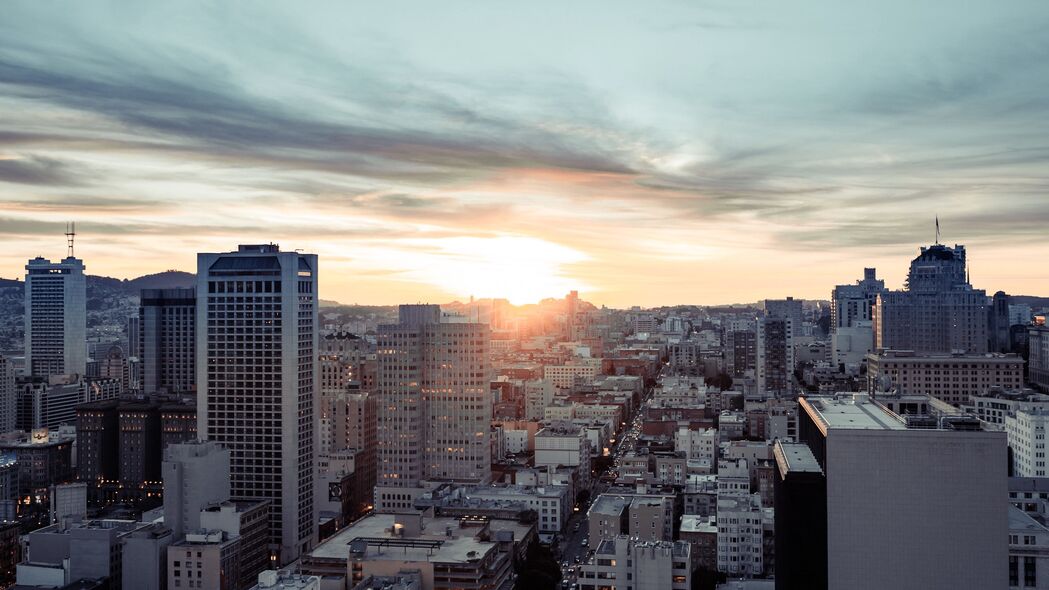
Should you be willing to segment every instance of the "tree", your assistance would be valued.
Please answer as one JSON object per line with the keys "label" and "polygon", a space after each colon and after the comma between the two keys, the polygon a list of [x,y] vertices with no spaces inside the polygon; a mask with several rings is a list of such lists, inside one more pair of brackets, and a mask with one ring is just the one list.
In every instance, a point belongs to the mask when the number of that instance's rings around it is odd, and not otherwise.
{"label": "tree", "polygon": [[705,383],[709,386],[713,386],[718,388],[723,391],[731,389],[733,382],[733,378],[726,373],[720,372],[715,376],[706,378]]}
{"label": "tree", "polygon": [[543,546],[538,543],[532,543],[527,550],[525,562],[519,564],[517,569],[518,577],[515,583],[515,590],[556,590],[562,575],[560,565],[554,557],[549,548]]}
{"label": "tree", "polygon": [[576,504],[580,506],[586,506],[590,499],[590,491],[587,489],[582,489],[577,493],[576,500]]}

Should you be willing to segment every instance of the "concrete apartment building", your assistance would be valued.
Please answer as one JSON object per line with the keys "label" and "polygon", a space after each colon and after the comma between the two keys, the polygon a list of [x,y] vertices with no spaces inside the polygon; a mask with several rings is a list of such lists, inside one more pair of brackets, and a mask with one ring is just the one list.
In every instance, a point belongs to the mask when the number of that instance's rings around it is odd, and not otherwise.
{"label": "concrete apartment building", "polygon": [[468,483],[486,483],[491,477],[490,419],[492,414],[490,390],[489,329],[487,324],[464,322],[460,318],[444,316],[437,305],[401,305],[399,312],[399,324],[380,325],[378,333],[378,467],[375,497],[377,510],[401,510],[411,508],[423,482],[432,480]]}
{"label": "concrete apartment building", "polygon": [[873,394],[881,390],[886,383],[890,383],[899,393],[909,395],[927,395],[957,406],[968,404],[972,397],[986,395],[992,388],[1014,390],[1023,388],[1024,359],[1016,355],[995,353],[977,354],[938,354],[932,353],[918,354],[911,351],[888,350],[868,355],[867,360],[868,393]]}
{"label": "concrete apartment building", "polygon": [[288,564],[312,546],[318,537],[314,500],[316,402],[320,379],[316,360],[318,347],[317,255],[281,251],[277,245],[241,245],[236,252],[197,254],[197,331],[198,437],[220,443],[230,451],[231,497],[240,500],[270,500],[272,542],[279,547],[278,564]]}
{"label": "concrete apartment building", "polygon": [[71,250],[70,255],[61,261],[53,263],[49,260],[39,257],[29,260],[25,268],[25,365],[27,376],[46,377],[53,375],[85,374],[87,355],[86,332],[86,290],[85,267],[83,261],[74,257]]}
{"label": "concrete apartment building", "polygon": [[[808,529],[810,550],[777,555],[777,589],[797,588],[910,589],[1001,588],[1007,579],[1008,519],[1001,501],[1007,495],[1005,433],[982,430],[978,421],[966,416],[899,415],[864,394],[802,397],[799,402],[799,437],[813,455],[796,460],[797,468],[784,468],[783,450],[777,458],[776,486],[796,484],[803,489],[778,489],[777,498],[808,498],[776,505],[777,529],[783,530],[789,522],[823,523]],[[785,571],[826,573],[826,585],[819,576],[790,577]],[[819,501],[818,486],[825,485],[826,502]],[[893,564],[889,567],[872,567],[872,564]]]}
{"label": "concrete apartment building", "polygon": [[580,565],[579,590],[599,590],[603,588],[621,588],[625,590],[689,590],[691,586],[692,560],[690,543],[682,541],[659,541],[643,540],[621,535],[601,540],[588,562]]}

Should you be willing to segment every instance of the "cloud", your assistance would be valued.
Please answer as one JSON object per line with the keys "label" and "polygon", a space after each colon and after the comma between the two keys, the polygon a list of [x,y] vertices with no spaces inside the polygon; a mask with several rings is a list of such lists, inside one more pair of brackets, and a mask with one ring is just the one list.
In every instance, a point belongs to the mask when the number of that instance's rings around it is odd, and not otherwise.
{"label": "cloud", "polygon": [[52,158],[33,155],[24,156],[0,155],[0,182],[35,185],[70,186],[79,186],[87,183],[87,178],[81,169],[68,163]]}

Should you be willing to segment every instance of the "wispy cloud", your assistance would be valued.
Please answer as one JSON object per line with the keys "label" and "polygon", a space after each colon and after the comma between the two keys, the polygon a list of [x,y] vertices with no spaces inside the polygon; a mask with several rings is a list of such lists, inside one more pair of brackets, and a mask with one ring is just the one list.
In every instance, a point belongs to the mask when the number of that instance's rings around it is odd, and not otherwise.
{"label": "wispy cloud", "polygon": [[[1043,234],[1049,215],[1049,40],[1049,7],[977,3],[964,12],[891,1],[872,8],[828,2],[802,5],[668,2],[661,9],[581,3],[558,7],[521,5],[508,14],[484,5],[461,11],[416,5],[410,20],[394,9],[331,4],[306,12],[279,5],[118,5],[121,10],[25,3],[6,7],[0,37],[0,260],[15,271],[75,217],[84,233],[83,250],[106,275],[192,264],[192,251],[228,247],[238,240],[280,240],[319,251],[337,272],[325,275],[326,298],[386,301],[431,289],[458,297],[501,283],[542,285],[530,295],[582,285],[609,303],[746,300],[793,288],[798,295],[817,296],[867,263],[889,264],[929,239],[930,219],[939,214],[948,235],[995,253],[1024,242],[1024,255],[1001,264],[1002,289],[1049,290],[1049,278],[1015,279],[1049,253]],[[804,268],[810,280],[796,282],[767,271],[772,258],[777,268]],[[491,256],[512,259],[517,273]]]}

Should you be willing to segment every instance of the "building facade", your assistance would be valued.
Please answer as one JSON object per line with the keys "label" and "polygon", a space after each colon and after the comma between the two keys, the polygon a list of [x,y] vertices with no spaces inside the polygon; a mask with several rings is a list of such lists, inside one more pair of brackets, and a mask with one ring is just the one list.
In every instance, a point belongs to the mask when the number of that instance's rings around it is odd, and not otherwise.
{"label": "building facade", "polygon": [[46,377],[59,374],[84,374],[86,370],[87,354],[86,331],[86,282],[83,261],[71,256],[55,263],[40,257],[30,260],[26,266],[25,285],[25,353],[26,373],[31,376]]}
{"label": "building facade", "polygon": [[198,254],[197,291],[197,331],[198,437],[219,443],[231,451],[231,495],[236,500],[271,500],[270,530],[273,543],[279,547],[278,564],[290,563],[315,543],[317,534],[313,496],[316,408],[319,380],[316,359],[318,344],[318,319],[317,298],[318,256],[284,251],[272,245],[243,245],[235,252]]}
{"label": "building facade", "polygon": [[145,289],[141,290],[137,339],[139,348],[141,390],[146,394],[158,392],[187,393],[196,391],[196,290],[188,288],[171,289]]}
{"label": "building facade", "polygon": [[921,248],[921,253],[911,263],[905,290],[879,293],[874,313],[875,349],[912,350],[919,353],[949,353],[959,351],[972,354],[988,353],[987,320],[987,297],[985,291],[972,288],[967,279],[965,246],[957,245],[953,248],[939,244]]}
{"label": "building facade", "polygon": [[967,404],[972,397],[987,395],[993,389],[1019,390],[1023,387],[1024,360],[1020,357],[1010,354],[919,354],[909,351],[888,350],[868,355],[867,362],[868,392],[873,394],[889,384],[899,393],[905,395],[928,395],[957,406]]}
{"label": "building facade", "polygon": [[383,510],[411,507],[421,482],[431,480],[484,484],[491,479],[490,417],[491,413],[489,343],[489,330],[486,324],[455,321],[442,315],[439,307],[434,305],[401,305],[398,324],[380,325],[378,332],[378,414],[377,437],[378,457],[376,507]]}

